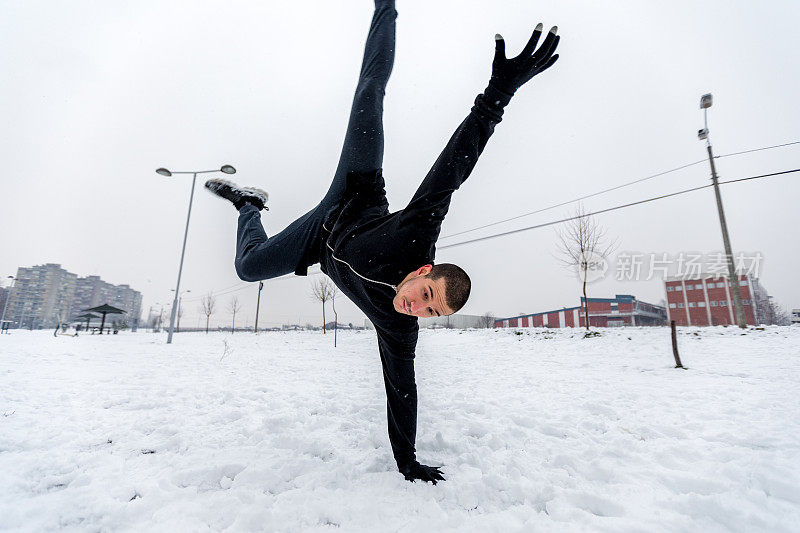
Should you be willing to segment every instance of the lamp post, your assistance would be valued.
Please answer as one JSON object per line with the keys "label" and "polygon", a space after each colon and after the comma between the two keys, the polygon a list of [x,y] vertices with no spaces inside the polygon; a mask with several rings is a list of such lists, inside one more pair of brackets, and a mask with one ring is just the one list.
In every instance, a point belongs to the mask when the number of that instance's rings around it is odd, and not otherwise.
{"label": "lamp post", "polygon": [[258,295],[257,304],[257,308],[256,312],[255,321],[254,331],[257,335],[258,331],[258,319],[260,304],[260,300],[261,292],[263,288],[263,281],[259,281]]}
{"label": "lamp post", "polygon": [[[177,318],[176,331],[179,332],[180,330],[181,307],[182,299],[182,295],[186,293],[191,292],[191,290],[183,290],[185,291],[181,291],[181,293],[178,299],[178,305]],[[171,289],[172,292],[174,292],[174,289]]]}
{"label": "lamp post", "polygon": [[170,324],[167,343],[171,343],[173,335],[179,295],[179,290],[183,265],[190,218],[193,198],[197,174],[221,172],[228,174],[234,174],[236,171],[234,167],[230,165],[224,165],[219,169],[215,170],[197,171],[179,171],[173,172],[163,167],[156,170],[158,174],[166,177],[170,177],[175,174],[192,174],[193,178],[184,237],[177,281],[175,291],[175,297],[172,306]]}
{"label": "lamp post", "polygon": [[707,150],[712,174],[712,178],[721,228],[728,269],[729,279],[737,324],[741,328],[746,328],[746,321],[742,301],[740,289],[740,282],[735,270],[732,251],[717,177],[711,143],[710,144],[709,131],[707,125],[707,109],[711,107],[713,103],[713,96],[709,93],[701,96],[700,107],[704,112],[704,128],[698,131],[698,139],[706,141]]}
{"label": "lamp post", "polygon": [[13,282],[17,279],[12,276],[7,277],[12,280],[12,286],[10,287],[4,303],[2,314],[0,317],[0,333],[2,333],[4,327],[5,321],[4,322],[7,306],[11,296],[11,289],[13,286]]}

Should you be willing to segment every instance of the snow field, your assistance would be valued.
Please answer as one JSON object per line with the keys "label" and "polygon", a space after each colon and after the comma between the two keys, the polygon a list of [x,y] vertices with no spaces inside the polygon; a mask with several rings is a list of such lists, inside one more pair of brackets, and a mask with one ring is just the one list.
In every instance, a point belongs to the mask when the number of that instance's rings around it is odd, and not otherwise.
{"label": "snow field", "polygon": [[339,332],[339,348],[332,348],[332,336],[314,332],[243,334],[178,334],[169,346],[163,336],[149,333],[54,338],[50,332],[13,332],[0,341],[0,530],[221,531],[798,531],[800,522],[800,328],[767,328],[763,330],[727,328],[680,329],[679,342],[685,370],[674,369],[667,328],[604,329],[599,338],[583,339],[580,330],[422,330],[416,364],[419,397],[418,460],[441,466],[448,481],[435,485],[406,482],[396,470],[386,434],[385,396],[375,338],[372,332]]}

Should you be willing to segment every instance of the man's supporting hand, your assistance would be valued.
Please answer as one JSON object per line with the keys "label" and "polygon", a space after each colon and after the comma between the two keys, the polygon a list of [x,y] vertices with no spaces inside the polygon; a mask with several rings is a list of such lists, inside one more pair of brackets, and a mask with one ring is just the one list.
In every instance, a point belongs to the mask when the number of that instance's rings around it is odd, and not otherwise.
{"label": "man's supporting hand", "polygon": [[539,23],[536,27],[529,41],[519,55],[508,60],[505,55],[505,42],[500,34],[495,35],[496,49],[492,69],[490,85],[510,95],[514,94],[516,90],[536,75],[553,65],[559,56],[553,55],[560,39],[557,35],[557,26],[552,27],[540,48],[535,50],[542,32],[543,25]]}
{"label": "man's supporting hand", "polygon": [[440,468],[423,465],[416,461],[414,461],[400,468],[400,471],[404,476],[406,480],[413,482],[418,479],[428,482],[429,481],[435,485],[438,481],[444,481],[445,479],[439,469]]}

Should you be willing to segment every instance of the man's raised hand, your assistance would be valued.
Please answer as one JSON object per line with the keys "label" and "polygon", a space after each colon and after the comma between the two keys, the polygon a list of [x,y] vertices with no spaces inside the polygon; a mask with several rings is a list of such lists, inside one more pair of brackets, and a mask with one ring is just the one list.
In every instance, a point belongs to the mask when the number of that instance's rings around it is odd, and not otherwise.
{"label": "man's raised hand", "polygon": [[559,56],[554,54],[560,38],[557,34],[557,26],[552,27],[541,46],[535,50],[544,26],[540,22],[536,27],[530,39],[520,54],[514,58],[508,59],[505,55],[505,42],[500,34],[495,35],[496,49],[492,69],[490,85],[508,94],[513,95],[517,89],[527,82],[533,77],[553,65]]}
{"label": "man's raised hand", "polygon": [[431,482],[435,485],[439,481],[444,481],[445,479],[439,469],[440,468],[423,465],[416,461],[413,462],[399,469],[404,476],[406,480],[413,482],[418,479]]}

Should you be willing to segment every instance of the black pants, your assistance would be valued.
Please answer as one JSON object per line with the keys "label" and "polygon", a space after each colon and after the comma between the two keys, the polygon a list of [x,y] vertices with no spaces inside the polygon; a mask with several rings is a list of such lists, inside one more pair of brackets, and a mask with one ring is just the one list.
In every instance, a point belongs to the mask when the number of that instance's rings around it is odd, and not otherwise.
{"label": "black pants", "polygon": [[304,276],[308,266],[315,261],[322,225],[327,213],[337,206],[345,189],[347,174],[351,172],[367,172],[382,168],[384,143],[382,118],[385,89],[392,70],[394,60],[396,11],[394,0],[375,0],[375,10],[367,40],[359,79],[352,106],[340,160],[329,189],[319,204],[279,233],[268,237],[261,223],[259,210],[250,204],[243,206],[239,213],[235,267],[241,280],[254,281],[273,278],[294,272]]}

